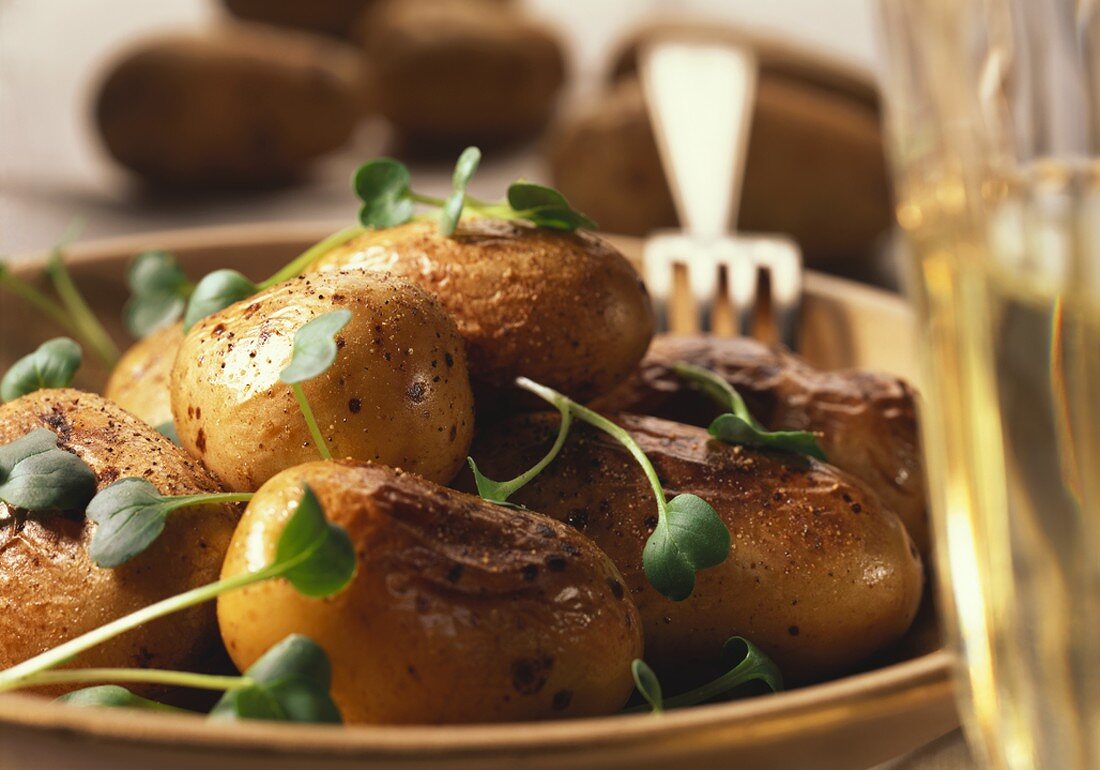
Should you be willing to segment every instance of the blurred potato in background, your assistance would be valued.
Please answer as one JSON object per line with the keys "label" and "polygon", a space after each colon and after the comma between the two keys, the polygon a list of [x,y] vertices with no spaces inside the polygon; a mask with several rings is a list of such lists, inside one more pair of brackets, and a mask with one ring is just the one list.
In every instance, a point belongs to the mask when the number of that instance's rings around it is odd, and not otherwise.
{"label": "blurred potato in background", "polygon": [[448,150],[466,143],[496,144],[530,136],[542,129],[553,113],[567,71],[560,41],[548,28],[524,15],[522,11],[498,0],[382,0],[361,18],[359,38],[374,69],[379,111],[410,145]]}
{"label": "blurred potato in background", "polygon": [[102,82],[95,102],[95,119],[106,149],[120,164],[152,182],[166,185],[244,187],[287,181],[302,173],[312,160],[347,143],[363,111],[365,82],[362,59],[355,48],[332,40],[256,25],[232,24],[201,33],[181,33],[146,39],[121,55]]}
{"label": "blurred potato in background", "polygon": [[376,0],[222,0],[227,10],[239,18],[281,26],[296,28],[342,37],[349,37],[358,18]]}

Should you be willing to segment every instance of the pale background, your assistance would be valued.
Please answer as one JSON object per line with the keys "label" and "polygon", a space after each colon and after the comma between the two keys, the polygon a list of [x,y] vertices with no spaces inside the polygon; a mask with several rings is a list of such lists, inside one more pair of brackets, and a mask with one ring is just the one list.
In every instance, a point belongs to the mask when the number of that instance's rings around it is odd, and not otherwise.
{"label": "pale background", "polygon": [[[310,185],[260,195],[227,197],[214,200],[149,200],[137,196],[125,177],[104,158],[88,123],[91,95],[108,59],[134,37],[164,28],[207,25],[222,11],[214,0],[0,0],[0,254],[13,255],[49,247],[76,216],[86,217],[85,237],[200,224],[274,220],[335,220],[352,217],[356,206],[347,186],[351,171],[364,159],[378,154],[385,145],[386,129],[377,123],[364,125],[353,146],[320,162]],[[612,44],[652,12],[712,17],[786,35],[868,66],[874,59],[872,0],[526,0],[530,9],[559,29],[570,47],[574,99],[598,82]],[[543,172],[533,147],[488,159],[474,185],[495,196],[503,185],[520,175],[539,180]],[[418,172],[418,186],[449,185],[449,170],[427,179]]]}
{"label": "pale background", "polygon": [[[272,192],[191,200],[147,199],[103,156],[88,122],[90,94],[110,57],[133,38],[159,29],[210,24],[221,12],[215,0],[0,0],[0,255],[29,254],[49,247],[77,216],[86,219],[84,237],[230,222],[352,219],[356,205],[347,183],[352,170],[363,160],[379,153],[387,141],[386,129],[376,122],[364,125],[352,146],[322,161],[306,185]],[[612,44],[652,12],[711,17],[787,36],[874,69],[873,0],[526,0],[529,8],[560,29],[570,48],[574,78],[569,99],[579,99],[601,78]],[[534,145],[486,161],[475,185],[495,194],[503,184],[521,175],[536,179],[544,174]],[[959,770],[972,766],[957,734],[890,766],[890,770]],[[449,185],[449,171],[427,171],[427,188]]]}

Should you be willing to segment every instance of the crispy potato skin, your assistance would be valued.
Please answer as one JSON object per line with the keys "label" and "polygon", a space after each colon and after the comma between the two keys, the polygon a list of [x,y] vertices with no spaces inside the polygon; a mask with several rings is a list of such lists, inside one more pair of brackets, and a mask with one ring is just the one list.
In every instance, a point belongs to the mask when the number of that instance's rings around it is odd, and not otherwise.
{"label": "crispy potato skin", "polygon": [[150,425],[156,427],[172,420],[170,388],[170,376],[175,357],[183,341],[182,321],[158,330],[131,346],[118,361],[111,373],[104,390],[104,396]]}
{"label": "crispy potato skin", "polygon": [[105,77],[97,96],[94,118],[109,155],[127,168],[154,183],[188,187],[258,186],[286,181],[301,173],[310,161],[347,143],[362,111],[365,76],[359,52],[337,41],[277,30],[263,25],[226,24],[203,35],[179,34],[148,39],[124,54]]}
{"label": "crispy potato skin", "polygon": [[217,614],[225,643],[235,663],[242,669],[291,632],[306,634],[327,649],[334,669],[332,694],[348,723],[447,723],[494,722],[608,714],[623,706],[633,688],[629,663],[642,652],[639,616],[609,558],[590,541],[562,524],[535,513],[509,510],[433,484],[411,474],[368,464],[314,462],[284,471],[264,485],[250,504],[234,537],[222,574],[226,578],[262,568],[272,560],[279,535],[300,499],[303,481],[315,491],[329,518],[346,529],[358,555],[358,574],[344,591],[326,600],[305,599],[284,581],[270,581],[220,596]]}
{"label": "crispy potato skin", "polygon": [[613,247],[590,234],[553,232],[520,224],[483,219],[464,220],[453,238],[440,236],[433,222],[419,222],[369,232],[322,257],[313,268],[322,272],[356,268],[405,276],[433,293],[454,317],[470,351],[471,375],[487,409],[499,403],[517,376],[523,375],[584,401],[608,391],[631,372],[643,356],[653,332],[652,311],[643,285],[629,262]]}
{"label": "crispy potato skin", "polygon": [[337,336],[338,356],[323,375],[301,384],[333,456],[375,461],[409,470],[442,482],[451,478],[463,463],[473,432],[473,404],[464,345],[451,318],[434,298],[414,284],[377,273],[355,272],[314,274],[275,286],[196,323],[183,342],[171,373],[173,416],[182,445],[232,490],[253,491],[281,470],[317,458],[317,451],[290,387],[279,380],[280,373],[290,361],[294,334],[304,323],[321,314],[343,307],[353,312],[351,320]]}
{"label": "crispy potato skin", "polygon": [[501,0],[398,0],[380,3],[361,17],[359,37],[376,71],[378,108],[408,143],[418,148],[442,150],[467,143],[498,144],[533,135],[549,121],[565,78],[565,62],[561,44],[552,31]]}
{"label": "crispy potato skin", "polygon": [[[44,516],[29,516],[0,504],[0,517],[16,516],[16,523],[0,528],[0,668],[6,668],[123,615],[167,597],[216,580],[238,517],[232,506],[207,506],[176,511],[169,517],[163,534],[143,553],[116,569],[101,569],[92,563],[86,551],[95,527],[80,511]],[[145,477],[163,494],[195,494],[221,491],[217,483],[200,466],[152,428],[101,396],[64,389],[35,392],[0,407],[0,443],[11,442],[37,426],[57,433],[60,446],[76,454],[95,471],[100,489],[122,477]],[[219,643],[213,608],[205,604],[150,623],[85,652],[73,665],[80,667],[145,667],[200,670]],[[39,688],[55,695],[80,685]]]}
{"label": "crispy potato skin", "polygon": [[638,370],[612,393],[592,404],[596,410],[645,414],[705,427],[721,411],[714,402],[689,386],[670,367],[681,360],[715,371],[741,393],[754,416],[771,430],[809,430],[821,433],[820,442],[830,462],[867,483],[889,509],[899,516],[923,555],[928,553],[930,539],[926,495],[913,388],[903,380],[891,375],[860,370],[828,372],[816,369],[792,353],[750,339],[660,335],[655,340]]}
{"label": "crispy potato skin", "polygon": [[[820,680],[854,667],[876,650],[899,639],[913,621],[921,596],[923,576],[921,559],[901,524],[864,485],[833,467],[794,455],[751,450],[711,441],[703,429],[643,416],[620,415],[612,419],[630,432],[653,463],[669,495],[692,492],[711,503],[732,532],[731,552],[723,565],[699,572],[692,597],[682,602],[667,601],[648,584],[642,568],[642,549],[657,522],[653,494],[640,467],[618,442],[584,425],[576,427],[561,454],[543,473],[509,500],[570,524],[605,550],[619,567],[643,618],[647,660],[668,682],[697,683],[720,663],[721,644],[732,635],[746,636],[773,657],[791,681]],[[513,478],[544,454],[557,431],[558,417],[542,414],[515,417],[480,435],[472,453],[483,473],[494,479]],[[468,487],[473,480],[460,477],[459,486]]]}

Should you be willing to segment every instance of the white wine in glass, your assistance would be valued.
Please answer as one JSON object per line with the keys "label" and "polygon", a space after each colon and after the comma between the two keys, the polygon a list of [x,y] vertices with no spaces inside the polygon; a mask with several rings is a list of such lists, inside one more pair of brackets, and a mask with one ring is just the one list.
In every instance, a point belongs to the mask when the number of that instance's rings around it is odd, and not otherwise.
{"label": "white wine in glass", "polygon": [[936,536],[936,569],[949,641],[960,655],[960,703],[970,743],[988,767],[1012,770],[1094,770],[1100,767],[1100,154],[1100,66],[1092,47],[1100,38],[1091,0],[881,0],[882,48],[887,67],[884,83],[899,222],[905,235],[909,286],[918,314],[924,380],[922,426]]}

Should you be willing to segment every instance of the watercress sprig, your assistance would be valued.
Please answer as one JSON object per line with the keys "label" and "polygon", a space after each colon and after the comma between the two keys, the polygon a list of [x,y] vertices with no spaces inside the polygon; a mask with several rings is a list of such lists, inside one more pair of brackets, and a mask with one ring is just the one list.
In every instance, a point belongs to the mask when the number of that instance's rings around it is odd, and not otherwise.
{"label": "watercress sprig", "polygon": [[185,332],[200,320],[237,302],[248,298],[258,292],[298,276],[323,255],[364,232],[364,227],[352,226],[343,229],[312,246],[267,279],[258,283],[253,282],[238,271],[227,269],[216,270],[206,275],[195,286],[185,309],[183,326]]}
{"label": "watercress sprig", "polygon": [[827,458],[814,433],[806,431],[768,431],[751,415],[742,397],[726,380],[707,369],[682,362],[673,365],[673,370],[680,376],[688,380],[723,407],[731,411],[718,416],[711,423],[707,431],[714,437],[726,443],[781,450],[809,456],[823,461]]}
{"label": "watercress sprig", "polygon": [[84,301],[64,263],[63,246],[59,245],[52,250],[45,272],[52,282],[60,303],[27,281],[17,277],[4,260],[0,258],[0,288],[20,297],[36,310],[59,326],[70,336],[79,340],[106,364],[113,365],[119,357],[119,352],[112,339]]}
{"label": "watercress sprig", "polygon": [[18,439],[0,447],[0,500],[13,507],[32,512],[82,509],[95,493],[96,475],[78,456],[59,447],[57,434],[37,427]]}
{"label": "watercress sprig", "polygon": [[323,460],[331,460],[332,456],[325,439],[319,428],[312,409],[304,393],[301,383],[314,378],[326,371],[335,360],[338,350],[335,335],[344,328],[353,315],[346,309],[338,309],[316,317],[299,328],[294,336],[291,362],[280,372],[280,380],[290,386],[312,437]]}
{"label": "watercress sprig", "polygon": [[643,550],[643,566],[647,579],[656,590],[669,599],[681,601],[689,597],[693,591],[697,571],[719,565],[727,558],[731,542],[729,530],[711,505],[696,495],[681,494],[668,501],[653,464],[627,431],[604,417],[558,392],[524,377],[516,379],[516,385],[537,395],[561,410],[566,409],[575,417],[606,433],[621,443],[641,466],[653,490],[657,506],[657,523]]}
{"label": "watercress sprig", "polygon": [[[773,693],[783,689],[783,680],[781,672],[774,662],[750,641],[742,637],[731,637],[723,644],[723,652],[730,661],[737,661],[728,671],[710,682],[676,696],[663,698],[660,683],[651,668],[640,659],[632,661],[632,672],[638,692],[649,705],[649,709],[656,713],[666,710],[686,707],[714,701],[728,695],[737,688],[752,681],[758,680],[764,682]],[[627,713],[648,710],[644,705],[626,709]]]}
{"label": "watercress sprig", "polygon": [[46,267],[46,272],[53,284],[55,290],[69,316],[80,331],[83,341],[105,362],[112,365],[119,359],[119,349],[86,302],[76,285],[65,262],[62,246],[57,246],[52,251]]}
{"label": "watercress sprig", "polygon": [[5,403],[42,389],[69,387],[72,382],[75,374],[82,362],[82,349],[76,342],[67,337],[58,337],[43,343],[33,352],[15,362],[0,380],[0,397]]}
{"label": "watercress sprig", "polygon": [[[268,650],[240,676],[223,676],[151,669],[72,669],[42,672],[29,678],[25,686],[64,683],[102,681],[154,684],[225,691],[210,713],[210,718],[222,720],[253,719],[316,723],[341,723],[342,717],[330,694],[332,670],[328,656],[320,646],[307,637],[295,633]],[[60,697],[58,701],[79,706],[129,707],[156,710],[183,711],[157,702],[142,698],[117,685],[106,685],[78,690]]]}
{"label": "watercress sprig", "polygon": [[473,457],[467,456],[467,462],[474,477],[479,496],[488,501],[511,507],[520,507],[508,502],[508,498],[540,474],[553,460],[559,453],[568,435],[572,420],[572,414],[568,406],[555,404],[560,413],[561,419],[558,434],[550,450],[530,469],[511,480],[500,482],[490,479],[481,473]]}
{"label": "watercress sprig", "polygon": [[148,548],[163,531],[169,514],[180,509],[202,505],[247,502],[253,497],[252,493],[216,493],[175,496],[161,495],[153,484],[140,477],[127,477],[114,482],[96,494],[86,508],[86,516],[98,525],[89,544],[89,556],[98,567],[111,568],[120,566]]}
{"label": "watercress sprig", "polygon": [[524,220],[541,227],[570,231],[580,228],[596,228],[595,223],[572,207],[561,193],[549,187],[520,179],[509,186],[504,200],[496,202],[483,201],[467,195],[466,188],[480,161],[481,154],[477,147],[468,147],[459,157],[452,180],[452,194],[445,199],[418,193],[411,189],[411,175],[405,165],[391,158],[379,158],[363,164],[354,175],[353,186],[362,203],[359,214],[360,223],[365,227],[386,228],[402,224],[413,219],[418,204],[440,209],[439,218],[440,234],[452,236],[464,209],[480,216],[505,220]]}
{"label": "watercress sprig", "polygon": [[168,252],[161,250],[150,250],[138,254],[132,261],[128,270],[127,281],[132,295],[123,308],[123,320],[131,334],[138,338],[143,338],[155,331],[179,319],[194,288],[176,258]]}
{"label": "watercress sprig", "polygon": [[302,497],[279,537],[273,561],[259,570],[234,576],[172,596],[117,619],[0,672],[0,692],[21,688],[32,677],[66,662],[83,652],[145,623],[211,600],[224,593],[268,580],[284,577],[301,594],[316,599],[335,594],[349,584],[355,574],[357,566],[355,551],[345,531],[327,520],[320,504],[311,488],[304,484]]}

